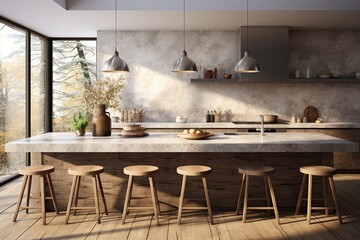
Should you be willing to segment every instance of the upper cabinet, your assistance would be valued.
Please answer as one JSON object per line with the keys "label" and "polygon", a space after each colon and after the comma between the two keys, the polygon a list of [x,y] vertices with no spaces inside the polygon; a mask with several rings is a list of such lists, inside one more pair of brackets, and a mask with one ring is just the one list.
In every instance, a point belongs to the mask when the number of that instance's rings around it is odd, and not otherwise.
{"label": "upper cabinet", "polygon": [[[248,49],[250,56],[256,59],[260,67],[261,71],[260,73],[244,73],[240,74],[240,81],[251,81],[255,82],[264,81],[279,82],[288,81],[289,76],[288,69],[289,27],[259,27],[240,27],[238,42],[240,47],[239,51],[242,58],[245,51]],[[239,59],[241,58],[239,53]]]}

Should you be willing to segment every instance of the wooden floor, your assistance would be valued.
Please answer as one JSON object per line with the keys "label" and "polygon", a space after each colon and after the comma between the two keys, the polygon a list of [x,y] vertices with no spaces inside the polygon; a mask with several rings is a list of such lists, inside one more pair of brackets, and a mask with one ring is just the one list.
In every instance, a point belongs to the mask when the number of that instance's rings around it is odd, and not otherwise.
{"label": "wooden floor", "polygon": [[185,212],[183,219],[183,224],[180,226],[176,224],[176,212],[163,213],[160,219],[160,226],[156,226],[154,218],[148,214],[135,212],[131,213],[125,225],[120,225],[121,214],[117,212],[110,212],[108,216],[103,216],[101,224],[97,224],[94,212],[83,212],[70,218],[70,224],[64,225],[65,216],[64,212],[57,216],[53,213],[47,213],[47,225],[43,227],[39,212],[26,214],[23,210],[19,214],[18,221],[13,224],[12,219],[16,201],[21,185],[22,178],[0,187],[0,239],[108,239],[133,239],[137,240],[146,239],[160,240],[165,239],[199,240],[206,239],[287,239],[360,239],[360,174],[350,174],[348,175],[336,175],[335,182],[345,224],[339,225],[335,214],[327,217],[320,211],[312,218],[312,224],[308,226],[304,215],[293,216],[293,212],[280,211],[281,223],[280,227],[276,226],[273,216],[270,220],[264,212],[254,212],[248,215],[248,223],[244,224],[241,221],[241,216],[235,216],[233,212],[215,212],[214,219],[216,225],[210,225],[204,212]]}

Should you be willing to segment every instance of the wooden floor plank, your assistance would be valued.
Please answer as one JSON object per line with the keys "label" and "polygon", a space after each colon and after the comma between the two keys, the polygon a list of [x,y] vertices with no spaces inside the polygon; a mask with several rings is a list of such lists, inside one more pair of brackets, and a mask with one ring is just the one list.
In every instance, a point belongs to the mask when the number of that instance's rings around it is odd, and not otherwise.
{"label": "wooden floor plank", "polygon": [[13,205],[0,214],[0,239],[8,239],[12,240],[17,238],[24,232],[28,229],[31,229],[32,226],[38,222],[40,222],[41,214],[37,213],[33,213],[29,212],[29,214],[26,214],[25,211],[20,211],[18,215],[17,222],[13,223],[12,220],[15,209],[15,205]]}
{"label": "wooden floor plank", "polygon": [[61,213],[59,216],[54,213],[48,213],[47,224],[46,226],[43,226],[41,221],[36,222],[32,227],[23,233],[19,239],[81,239],[85,239],[90,233],[92,228],[97,224],[96,219],[94,212],[86,211],[82,211],[75,216],[71,215],[70,219],[69,224],[65,224],[65,213]]}
{"label": "wooden floor plank", "polygon": [[18,178],[16,179],[10,183],[5,184],[5,185],[0,188],[0,214],[13,205],[16,204],[18,198],[22,183],[22,178]]}
{"label": "wooden floor plank", "polygon": [[121,223],[121,212],[115,211],[117,212],[109,212],[109,215],[103,215],[101,220],[101,224],[96,224],[87,237],[86,240],[98,240],[105,239],[103,240],[118,239],[127,239],[131,228],[132,222],[134,221],[134,217],[130,216],[127,219],[127,223],[123,225]]}
{"label": "wooden floor plank", "polygon": [[263,218],[260,212],[255,211],[251,211],[253,212],[248,212],[247,217],[246,223],[242,223],[242,215],[235,215],[234,212],[225,212],[223,216],[226,225],[231,239],[283,239],[283,235],[279,228],[272,223],[276,220],[272,217],[268,218]]}
{"label": "wooden floor plank", "polygon": [[155,221],[151,212],[142,212],[138,211],[140,212],[129,213],[131,214],[135,214],[135,218],[131,223],[131,227],[127,240],[132,240],[147,239],[149,232],[150,226],[152,221]]}

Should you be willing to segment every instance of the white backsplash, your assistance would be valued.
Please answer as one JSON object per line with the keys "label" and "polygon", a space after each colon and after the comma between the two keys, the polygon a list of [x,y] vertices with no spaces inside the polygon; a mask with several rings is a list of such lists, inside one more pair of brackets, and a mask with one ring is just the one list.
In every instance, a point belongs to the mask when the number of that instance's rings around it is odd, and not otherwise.
{"label": "white backsplash", "polygon": [[[170,70],[175,60],[181,56],[183,48],[183,31],[118,31],[118,49],[122,58],[127,61],[131,72],[125,75],[126,79],[121,95],[123,108],[144,107],[143,121],[175,121],[176,115],[186,115],[189,122],[204,122],[206,111],[221,108],[221,110],[231,109],[233,113],[233,120],[257,120],[260,113],[270,113],[277,114],[282,118],[289,119],[292,113],[302,116],[305,108],[310,105],[318,108],[320,115],[324,114],[332,121],[360,121],[360,83],[341,83],[337,84],[327,83],[232,83],[228,84],[214,83],[191,83],[189,78],[196,78],[198,73],[172,73]],[[233,74],[233,68],[237,60],[236,45],[237,39],[235,31],[187,31],[186,40],[186,48],[189,57],[195,61],[198,66],[218,67],[219,77],[225,72]],[[98,78],[106,77],[101,71],[103,63],[114,53],[114,31],[98,31],[97,38],[97,48]],[[350,66],[360,72],[360,54],[353,54],[353,49],[360,49],[360,41],[354,43],[353,39],[359,36],[358,32],[346,32],[345,37],[339,37],[341,45],[354,44],[351,49],[347,49],[349,55],[343,54],[344,48],[334,49],[329,50],[338,58],[338,65],[345,64],[348,59],[339,59],[351,55],[354,59]],[[335,36],[318,32],[304,31],[296,34],[296,42],[301,42],[301,38],[307,39],[312,47],[325,48],[322,44],[324,39]],[[291,67],[296,65],[303,66],[306,59],[295,57],[303,55],[296,53],[304,50],[293,48],[290,52]],[[300,44],[290,44],[290,46],[304,47]],[[309,39],[309,34],[316,35]],[[330,61],[330,69],[334,63]],[[341,50],[342,54],[337,55]]]}

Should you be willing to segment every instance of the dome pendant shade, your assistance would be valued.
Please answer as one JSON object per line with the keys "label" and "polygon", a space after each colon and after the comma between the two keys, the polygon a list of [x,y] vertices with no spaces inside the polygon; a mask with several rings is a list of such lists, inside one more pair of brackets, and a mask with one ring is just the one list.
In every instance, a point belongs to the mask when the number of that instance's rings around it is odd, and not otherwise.
{"label": "dome pendant shade", "polygon": [[171,72],[197,72],[198,70],[196,65],[194,61],[190,59],[187,55],[187,53],[184,49],[183,54],[179,59],[177,59],[173,66],[171,70]]}
{"label": "dome pendant shade", "polygon": [[129,72],[129,68],[127,63],[121,58],[119,56],[119,52],[115,50],[114,55],[109,59],[105,62],[102,72]]}
{"label": "dome pendant shade", "polygon": [[248,51],[245,51],[244,53],[244,57],[237,62],[234,69],[235,72],[246,73],[255,73],[260,72],[260,68],[256,60],[250,56]]}

